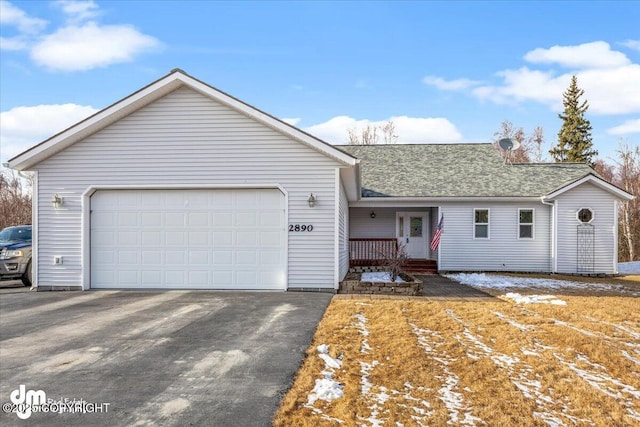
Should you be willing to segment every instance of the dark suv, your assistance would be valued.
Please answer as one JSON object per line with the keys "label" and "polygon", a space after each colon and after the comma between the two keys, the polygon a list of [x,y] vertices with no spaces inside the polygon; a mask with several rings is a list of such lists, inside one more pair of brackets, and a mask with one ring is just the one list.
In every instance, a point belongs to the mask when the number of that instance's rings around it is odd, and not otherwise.
{"label": "dark suv", "polygon": [[0,280],[21,279],[25,286],[31,286],[32,282],[32,226],[28,225],[22,225],[4,228],[0,233]]}

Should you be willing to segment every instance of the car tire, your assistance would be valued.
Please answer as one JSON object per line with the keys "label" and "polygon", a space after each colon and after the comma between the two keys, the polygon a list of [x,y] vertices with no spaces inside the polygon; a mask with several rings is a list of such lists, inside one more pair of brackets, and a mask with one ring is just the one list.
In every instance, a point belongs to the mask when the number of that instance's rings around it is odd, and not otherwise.
{"label": "car tire", "polygon": [[21,278],[22,282],[23,282],[24,286],[31,286],[32,284],[32,264],[30,260],[26,268],[25,272]]}

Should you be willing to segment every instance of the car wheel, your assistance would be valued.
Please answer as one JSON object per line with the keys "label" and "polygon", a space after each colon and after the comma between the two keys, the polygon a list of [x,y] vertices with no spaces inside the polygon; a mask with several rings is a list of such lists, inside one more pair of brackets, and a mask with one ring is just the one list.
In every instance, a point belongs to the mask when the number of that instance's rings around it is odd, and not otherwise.
{"label": "car wheel", "polygon": [[32,265],[30,260],[29,262],[26,269],[26,270],[21,279],[24,285],[27,286],[31,286],[32,284]]}

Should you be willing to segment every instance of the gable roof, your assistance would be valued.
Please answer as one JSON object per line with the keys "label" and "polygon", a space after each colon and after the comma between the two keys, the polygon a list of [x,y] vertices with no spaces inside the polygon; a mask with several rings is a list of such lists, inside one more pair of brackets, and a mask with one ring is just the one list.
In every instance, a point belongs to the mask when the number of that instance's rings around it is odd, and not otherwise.
{"label": "gable roof", "polygon": [[238,111],[255,120],[347,166],[353,166],[357,164],[357,159],[345,152],[232,96],[209,85],[191,76],[179,69],[174,69],[168,74],[143,88],[124,98],[16,156],[9,161],[9,165],[12,169],[21,170],[26,170],[40,162],[141,108],[155,101],[182,86],[186,86]]}
{"label": "gable roof", "polygon": [[579,180],[589,175],[613,188],[617,188],[596,176],[594,171],[588,165],[581,163],[557,163],[505,164],[499,154],[490,143],[469,143],[467,144],[424,144],[406,145],[402,144],[382,145],[356,145],[340,146],[341,149],[350,153],[361,160],[360,167],[363,197],[429,197],[438,198],[461,197],[542,197]]}

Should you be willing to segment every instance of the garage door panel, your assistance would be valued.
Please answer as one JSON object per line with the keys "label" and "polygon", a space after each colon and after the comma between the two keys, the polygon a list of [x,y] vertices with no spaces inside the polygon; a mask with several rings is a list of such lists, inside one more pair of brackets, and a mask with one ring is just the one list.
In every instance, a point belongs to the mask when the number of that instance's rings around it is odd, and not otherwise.
{"label": "garage door panel", "polygon": [[141,270],[141,283],[143,287],[152,287],[157,286],[158,283],[162,283],[162,273],[158,270]]}
{"label": "garage door panel", "polygon": [[210,246],[209,239],[209,232],[205,230],[203,231],[193,231],[189,232],[188,237],[188,244],[190,247],[197,246],[203,246],[207,247]]}
{"label": "garage door panel", "polygon": [[119,247],[138,246],[138,231],[118,231],[117,234],[117,243]]}
{"label": "garage door panel", "polygon": [[137,212],[128,212],[124,211],[116,213],[117,221],[117,225],[121,227],[135,226],[139,226],[138,220],[138,216],[139,216]]}
{"label": "garage door panel", "polygon": [[257,236],[257,231],[236,231],[235,246],[239,247],[246,246],[255,247],[258,241]]}
{"label": "garage door panel", "polygon": [[214,212],[213,215],[213,221],[212,225],[216,227],[228,227],[233,225],[233,216],[232,212]]}
{"label": "garage door panel", "polygon": [[191,227],[209,227],[209,213],[205,211],[203,212],[193,212],[188,215],[188,220],[187,225]]}
{"label": "garage door panel", "polygon": [[91,286],[95,288],[175,288],[214,289],[286,289],[285,247],[286,243],[285,199],[280,191],[273,189],[243,189],[239,190],[136,190],[98,191],[91,197]]}
{"label": "garage door panel", "polygon": [[154,265],[159,266],[163,264],[162,251],[157,250],[153,251],[146,250],[142,250],[141,257],[141,261],[142,265]]}
{"label": "garage door panel", "polygon": [[165,246],[175,245],[176,246],[181,246],[185,245],[187,240],[186,237],[186,233],[183,231],[174,231],[166,230],[165,233],[165,243],[164,241]]}
{"label": "garage door panel", "polygon": [[165,215],[165,226],[172,227],[184,227],[186,224],[185,218],[185,214],[181,212],[167,212]]}
{"label": "garage door panel", "polygon": [[118,273],[118,282],[121,287],[136,286],[139,282],[138,271],[136,270],[119,270]]}
{"label": "garage door panel", "polygon": [[163,226],[164,224],[163,214],[159,212],[142,212],[140,215],[141,223],[145,225],[145,227],[150,227],[154,226],[159,227]]}
{"label": "garage door panel", "polygon": [[142,246],[160,246],[163,244],[162,231],[158,230],[151,230],[147,231],[141,231],[141,240]]}

